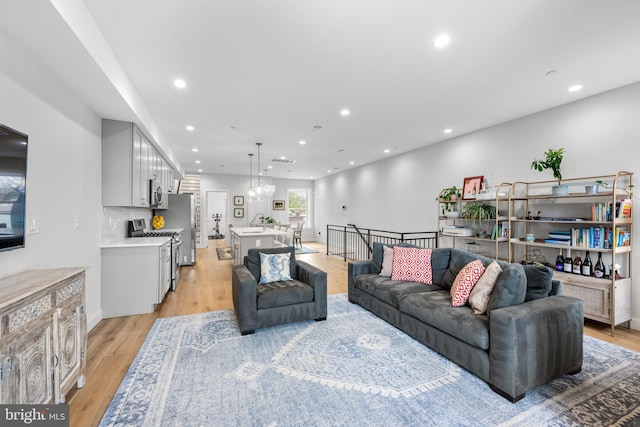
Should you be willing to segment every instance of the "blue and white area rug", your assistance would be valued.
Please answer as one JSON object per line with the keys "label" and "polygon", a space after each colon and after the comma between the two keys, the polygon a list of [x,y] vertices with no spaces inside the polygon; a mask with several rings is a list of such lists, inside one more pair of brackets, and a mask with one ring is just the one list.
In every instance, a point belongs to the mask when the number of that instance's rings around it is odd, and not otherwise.
{"label": "blue and white area rug", "polygon": [[308,321],[257,330],[254,335],[240,336],[232,310],[161,319],[157,320],[120,386],[101,422],[101,426],[265,426],[273,427],[313,426],[585,426],[640,425],[640,354],[585,336],[583,371],[575,376],[567,376],[528,392],[525,398],[514,405],[491,391],[487,384],[358,306],[347,302],[344,295],[330,296],[328,319],[322,322]]}

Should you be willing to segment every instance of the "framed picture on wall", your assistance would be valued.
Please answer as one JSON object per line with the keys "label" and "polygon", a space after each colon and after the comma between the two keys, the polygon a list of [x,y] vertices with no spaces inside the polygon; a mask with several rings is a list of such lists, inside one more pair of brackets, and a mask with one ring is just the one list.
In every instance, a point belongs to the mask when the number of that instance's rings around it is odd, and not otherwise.
{"label": "framed picture on wall", "polygon": [[243,218],[244,216],[244,208],[234,208],[234,218]]}
{"label": "framed picture on wall", "polygon": [[234,205],[236,206],[240,206],[244,205],[244,196],[234,196]]}
{"label": "framed picture on wall", "polygon": [[273,200],[273,210],[284,210],[285,208],[285,201],[283,200]]}
{"label": "framed picture on wall", "polygon": [[477,195],[480,191],[482,189],[482,185],[484,177],[482,176],[477,176],[473,177],[468,177],[464,179],[462,198],[466,200],[475,200]]}

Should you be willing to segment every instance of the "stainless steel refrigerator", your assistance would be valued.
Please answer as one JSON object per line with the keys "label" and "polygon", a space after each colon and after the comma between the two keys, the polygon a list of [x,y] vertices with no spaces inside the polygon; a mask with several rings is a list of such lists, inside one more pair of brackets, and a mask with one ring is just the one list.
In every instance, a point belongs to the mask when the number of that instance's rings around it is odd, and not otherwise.
{"label": "stainless steel refrigerator", "polygon": [[165,228],[183,228],[182,239],[182,244],[180,258],[180,265],[194,265],[196,261],[196,228],[197,220],[196,216],[195,197],[193,193],[173,194],[168,194],[168,208],[161,211],[165,222]]}

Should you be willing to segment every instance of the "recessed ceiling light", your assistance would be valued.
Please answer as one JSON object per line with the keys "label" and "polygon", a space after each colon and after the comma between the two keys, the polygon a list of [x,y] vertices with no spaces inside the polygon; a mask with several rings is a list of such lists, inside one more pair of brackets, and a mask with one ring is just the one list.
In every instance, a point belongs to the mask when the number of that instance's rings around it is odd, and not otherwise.
{"label": "recessed ceiling light", "polygon": [[568,88],[568,91],[571,92],[575,92],[581,90],[583,88],[582,85],[577,84]]}
{"label": "recessed ceiling light", "polygon": [[331,173],[333,171],[331,170],[327,170],[328,173]]}
{"label": "recessed ceiling light", "polygon": [[434,42],[434,46],[438,48],[441,48],[447,46],[450,42],[451,40],[449,36],[445,34],[444,34],[437,36]]}
{"label": "recessed ceiling light", "polygon": [[184,80],[180,79],[176,79],[174,82],[174,86],[178,87],[179,88],[185,88],[186,86],[186,82]]}
{"label": "recessed ceiling light", "polygon": [[194,129],[194,126],[190,125],[187,125],[186,128],[186,130],[190,131],[194,131],[195,127]]}
{"label": "recessed ceiling light", "polygon": [[449,129],[445,129],[444,132],[445,133],[447,134],[452,133],[452,129],[448,128]]}
{"label": "recessed ceiling light", "polygon": [[347,116],[350,115],[350,111],[348,109],[344,109],[339,113],[343,116]]}
{"label": "recessed ceiling light", "polygon": [[200,160],[196,160],[195,162],[196,164],[200,164],[202,162]]}
{"label": "recessed ceiling light", "polygon": [[274,167],[271,165],[269,165],[268,168],[271,169]]}
{"label": "recessed ceiling light", "polygon": [[310,179],[313,179],[314,177],[315,176],[310,176]]}
{"label": "recessed ceiling light", "polygon": [[202,169],[198,169],[198,172],[203,172],[203,170]]}
{"label": "recessed ceiling light", "polygon": [[388,153],[391,151],[389,149],[385,149],[384,152],[384,153]]}
{"label": "recessed ceiling light", "polygon": [[350,165],[354,165],[356,163],[354,161],[350,161],[349,163]]}
{"label": "recessed ceiling light", "polygon": [[193,148],[192,150],[193,152],[197,152],[200,151],[196,148]]}
{"label": "recessed ceiling light", "polygon": [[280,156],[281,161],[282,160],[285,160],[287,158],[284,156]]}
{"label": "recessed ceiling light", "polygon": [[302,140],[300,140],[299,143],[301,145],[305,145],[306,143],[306,141]]}

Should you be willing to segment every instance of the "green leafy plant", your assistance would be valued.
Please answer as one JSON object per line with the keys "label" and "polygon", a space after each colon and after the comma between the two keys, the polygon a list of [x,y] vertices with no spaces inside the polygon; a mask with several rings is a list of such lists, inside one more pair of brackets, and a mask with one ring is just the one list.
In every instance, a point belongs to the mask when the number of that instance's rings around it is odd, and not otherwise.
{"label": "green leafy plant", "polygon": [[273,218],[269,216],[260,216],[259,218],[263,223],[264,224],[275,224],[277,221]]}
{"label": "green leafy plant", "polygon": [[556,150],[550,148],[544,154],[545,156],[545,160],[540,160],[536,159],[531,163],[531,168],[540,171],[547,169],[551,169],[553,173],[554,178],[558,180],[558,185],[561,185],[562,174],[561,173],[561,165],[563,158],[565,152],[563,147]]}
{"label": "green leafy plant", "polygon": [[[462,195],[461,190],[455,186],[451,186],[453,187],[443,189],[439,195],[439,201],[443,201],[452,202],[457,201]],[[450,212],[456,205],[452,203],[443,203],[443,213],[445,211]]]}
{"label": "green leafy plant", "polygon": [[496,207],[490,204],[479,204],[474,202],[464,206],[461,212],[461,218],[472,220],[472,225],[475,227],[476,221],[481,224],[483,221],[495,219],[496,217]]}

